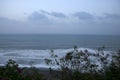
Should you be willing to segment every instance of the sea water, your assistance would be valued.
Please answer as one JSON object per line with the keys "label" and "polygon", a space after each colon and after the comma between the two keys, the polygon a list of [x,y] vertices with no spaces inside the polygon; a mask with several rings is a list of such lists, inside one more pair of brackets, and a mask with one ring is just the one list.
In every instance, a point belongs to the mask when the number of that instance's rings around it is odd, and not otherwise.
{"label": "sea water", "polygon": [[56,54],[60,57],[65,56],[66,53],[72,51],[74,46],[76,45],[80,51],[81,50],[89,49],[87,50],[94,53],[99,47],[105,46],[105,51],[116,51],[120,49],[120,36],[100,35],[64,35],[42,34],[1,34],[0,37],[0,64],[3,65],[10,59],[12,59],[16,61],[16,62],[20,64],[20,66],[24,66],[29,67],[31,65],[38,67],[49,67],[49,66],[45,64],[45,60],[43,59],[50,58],[50,54],[49,56],[50,50],[52,50],[53,49],[55,54]]}

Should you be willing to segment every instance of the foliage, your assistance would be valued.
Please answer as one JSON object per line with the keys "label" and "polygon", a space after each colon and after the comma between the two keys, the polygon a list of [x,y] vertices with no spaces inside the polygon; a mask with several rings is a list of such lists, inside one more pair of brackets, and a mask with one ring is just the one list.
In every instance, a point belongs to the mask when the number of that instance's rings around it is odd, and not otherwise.
{"label": "foliage", "polygon": [[[57,65],[61,73],[62,77],[59,79],[64,80],[68,80],[66,79],[73,80],[120,80],[120,54],[120,50],[117,55],[112,58],[114,60],[110,62],[108,60],[109,54],[105,54],[104,51],[105,47],[104,46],[98,49],[95,54],[91,54],[87,51],[89,50],[79,51],[78,52],[77,46],[75,46],[73,51],[69,52],[63,57],[59,59],[59,58],[56,59],[55,55],[56,55],[52,49],[52,55],[50,54],[54,60],[49,59],[48,65],[49,64],[53,65],[50,63],[54,62],[55,65]],[[96,63],[91,62],[90,58],[88,57],[93,56],[100,62],[100,65],[94,64]],[[102,68],[99,68],[100,67]]]}
{"label": "foliage", "polygon": [[17,63],[13,60],[9,59],[11,60],[7,61],[7,64],[5,66],[1,66],[0,69],[0,80],[44,80],[42,76],[38,71],[39,70],[35,69],[31,68],[32,69],[19,68]]}

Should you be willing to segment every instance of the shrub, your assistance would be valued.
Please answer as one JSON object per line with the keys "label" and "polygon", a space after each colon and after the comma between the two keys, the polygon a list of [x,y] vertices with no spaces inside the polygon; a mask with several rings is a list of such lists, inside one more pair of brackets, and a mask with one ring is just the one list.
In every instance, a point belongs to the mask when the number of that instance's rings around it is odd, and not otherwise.
{"label": "shrub", "polygon": [[[49,64],[53,65],[50,63],[54,62],[54,64],[58,66],[59,69],[62,74],[60,75],[62,75],[61,80],[68,80],[66,79],[73,80],[120,80],[120,53],[120,49],[117,55],[116,53],[116,57],[115,55],[113,59],[113,62],[109,63],[111,62],[108,63],[108,60],[109,54],[105,55],[104,52],[105,47],[104,46],[98,49],[98,50],[95,54],[91,54],[87,51],[89,50],[79,51],[78,51],[76,46],[75,46],[73,51],[69,52],[63,57],[59,59],[57,58],[56,60],[56,57],[51,57],[55,59],[54,60],[50,59],[49,60],[47,64]],[[98,59],[98,61],[102,64],[100,65],[96,65],[95,63],[91,63],[90,58],[88,57],[92,56]],[[55,54],[53,50],[52,51],[52,55],[50,56],[55,56]],[[98,66],[101,66],[101,69],[98,69]]]}
{"label": "shrub", "polygon": [[1,66],[0,69],[0,80],[44,80],[44,76],[40,74],[38,69],[36,68],[21,68],[17,67],[19,66],[14,60],[10,59],[10,60],[6,62],[8,63],[4,66]]}

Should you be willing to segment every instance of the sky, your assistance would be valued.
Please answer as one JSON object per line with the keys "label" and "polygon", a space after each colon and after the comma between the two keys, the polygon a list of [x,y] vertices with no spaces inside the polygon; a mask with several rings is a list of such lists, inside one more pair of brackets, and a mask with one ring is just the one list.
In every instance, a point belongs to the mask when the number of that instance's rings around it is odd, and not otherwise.
{"label": "sky", "polygon": [[93,34],[98,35],[120,35],[120,0],[0,0],[0,34]]}

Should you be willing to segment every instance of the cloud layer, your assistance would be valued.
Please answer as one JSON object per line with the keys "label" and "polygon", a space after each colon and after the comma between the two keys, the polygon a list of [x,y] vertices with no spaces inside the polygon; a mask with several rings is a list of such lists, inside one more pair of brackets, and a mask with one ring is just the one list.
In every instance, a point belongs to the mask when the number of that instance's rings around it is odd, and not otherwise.
{"label": "cloud layer", "polygon": [[77,12],[69,14],[65,14],[60,12],[49,12],[42,10],[38,10],[40,11],[35,11],[29,15],[28,16],[26,21],[24,22],[13,20],[6,18],[0,17],[0,33],[44,33],[48,34],[46,33],[65,34],[111,34],[116,35],[116,34],[120,35],[120,14],[112,14],[106,13],[101,16],[96,15],[86,12]]}

